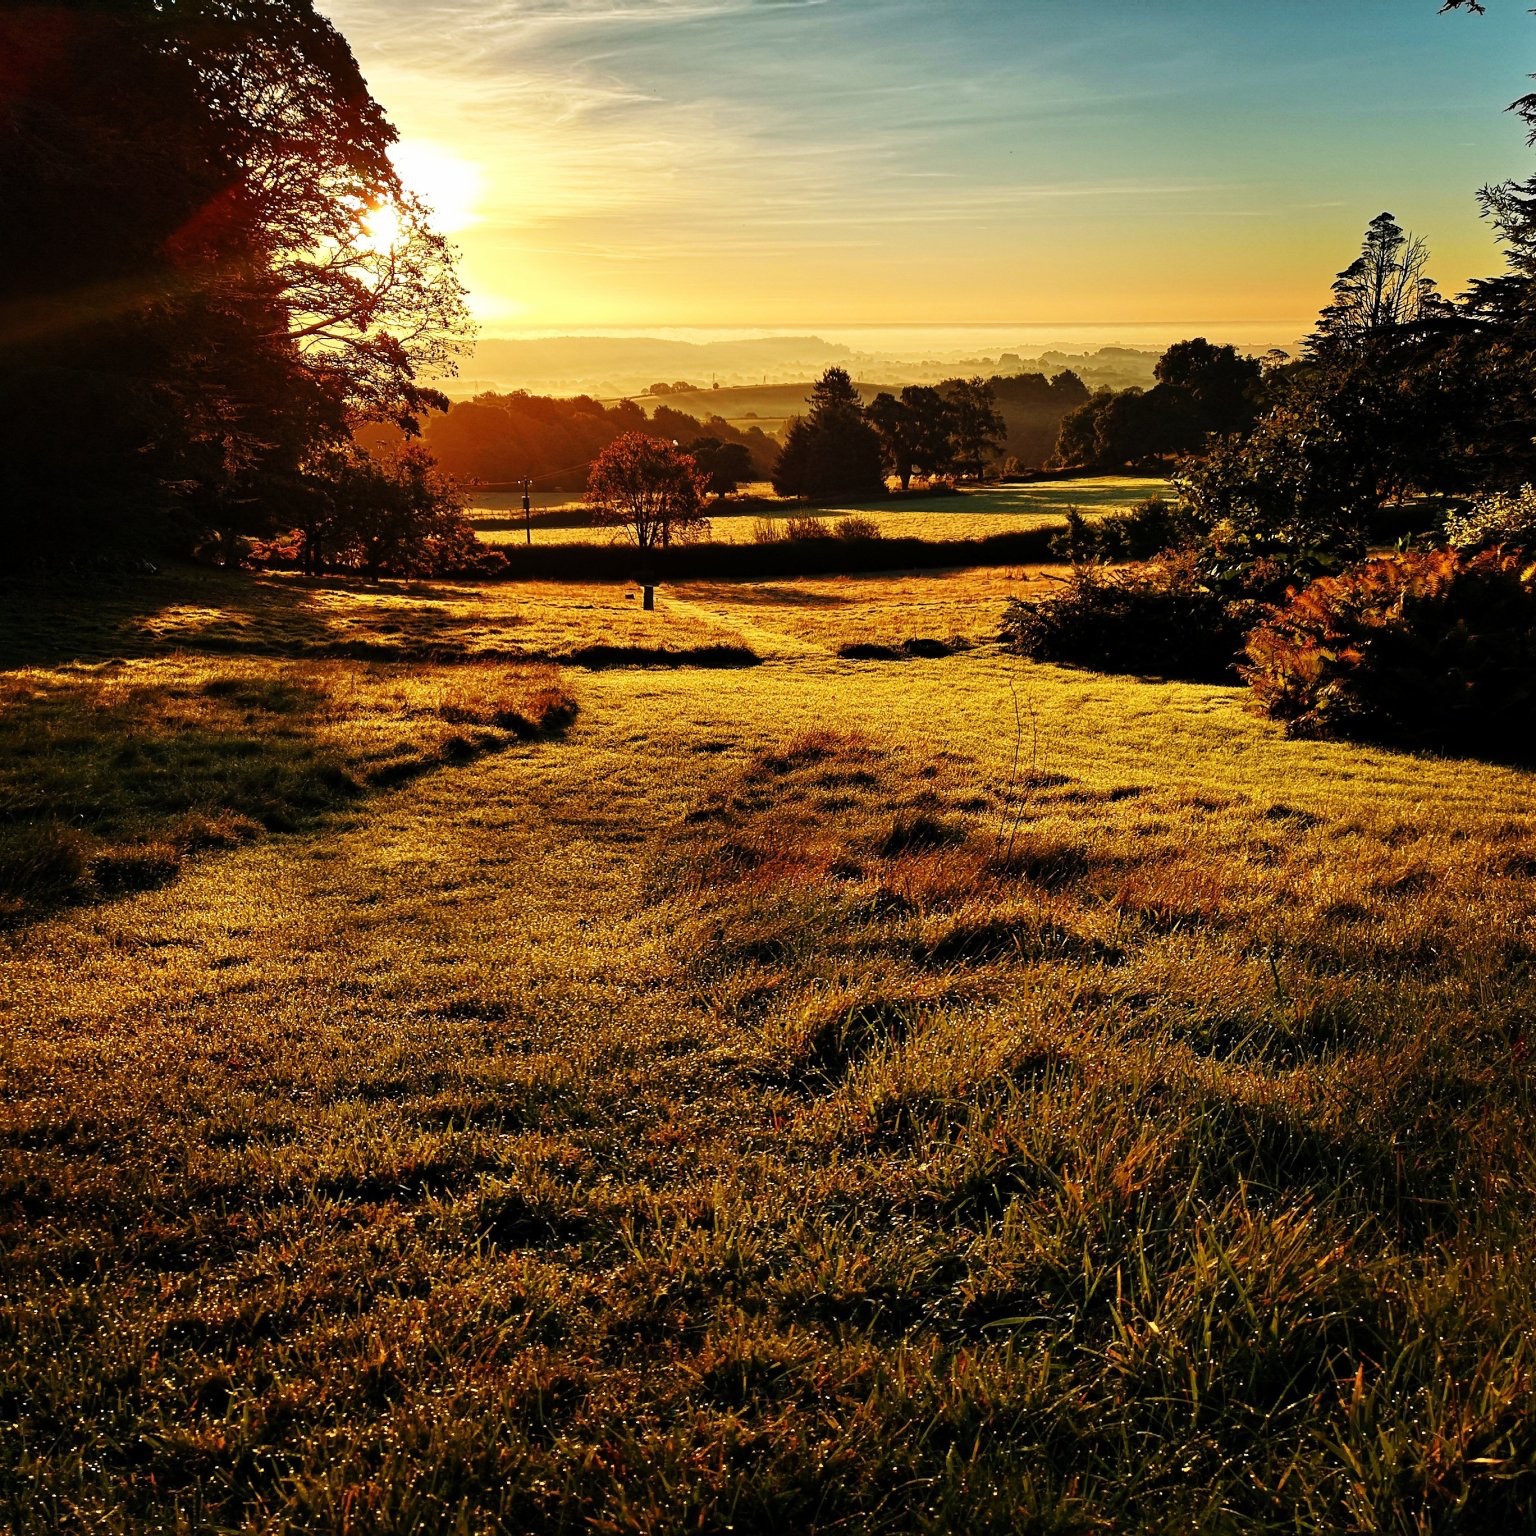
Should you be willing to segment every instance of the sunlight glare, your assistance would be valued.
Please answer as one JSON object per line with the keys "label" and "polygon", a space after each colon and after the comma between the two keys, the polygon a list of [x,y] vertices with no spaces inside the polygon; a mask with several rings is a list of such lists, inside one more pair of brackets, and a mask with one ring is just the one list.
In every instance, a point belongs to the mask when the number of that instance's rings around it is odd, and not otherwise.
{"label": "sunlight glare", "polygon": [[402,237],[402,225],[399,211],[394,204],[385,202],[368,211],[361,220],[362,244],[366,249],[380,255],[387,254],[398,245]]}
{"label": "sunlight glare", "polygon": [[425,202],[432,211],[431,225],[441,233],[451,234],[480,222],[477,205],[481,197],[485,178],[478,165],[432,141],[413,139],[400,141],[391,152],[391,158],[401,179],[409,190]]}

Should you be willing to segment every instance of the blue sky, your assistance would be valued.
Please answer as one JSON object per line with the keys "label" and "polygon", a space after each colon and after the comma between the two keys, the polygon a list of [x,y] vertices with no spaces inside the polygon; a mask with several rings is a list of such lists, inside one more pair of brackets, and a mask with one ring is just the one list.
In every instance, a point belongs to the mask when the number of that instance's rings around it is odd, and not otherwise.
{"label": "blue sky", "polygon": [[1518,123],[1503,111],[1536,66],[1536,21],[1520,5],[1491,0],[1487,16],[1439,15],[1434,0],[688,0],[341,0],[330,8],[404,136],[406,172],[442,205],[487,328],[939,322],[1273,322],[1283,330],[1313,313],[1369,218],[1386,207],[1430,241],[1444,287],[1497,265],[1473,198],[1479,184],[1531,170]]}

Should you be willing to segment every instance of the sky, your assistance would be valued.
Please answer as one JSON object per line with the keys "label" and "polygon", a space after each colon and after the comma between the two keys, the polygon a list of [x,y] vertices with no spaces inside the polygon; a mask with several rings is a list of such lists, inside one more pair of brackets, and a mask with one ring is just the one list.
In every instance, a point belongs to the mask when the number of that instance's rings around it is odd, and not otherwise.
{"label": "sky", "polygon": [[333,0],[323,1],[402,136],[397,163],[460,247],[473,307],[485,334],[705,327],[803,329],[911,325],[1164,326],[1290,338],[1305,329],[1372,216],[1386,209],[1432,245],[1432,271],[1448,292],[1500,265],[1474,197],[1479,185],[1536,170],[1518,122],[1504,111],[1536,67],[1536,22],[1519,0],[1488,0],[1488,15],[1437,15],[1438,0]]}

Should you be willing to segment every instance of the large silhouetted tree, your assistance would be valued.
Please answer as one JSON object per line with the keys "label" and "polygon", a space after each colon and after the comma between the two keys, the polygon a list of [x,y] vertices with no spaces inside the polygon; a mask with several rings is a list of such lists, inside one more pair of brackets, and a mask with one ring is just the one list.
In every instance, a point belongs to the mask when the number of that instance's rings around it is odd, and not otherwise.
{"label": "large silhouetted tree", "polygon": [[79,0],[0,10],[0,172],[8,223],[28,236],[0,246],[0,453],[9,488],[0,520],[9,543],[139,541],[178,518],[228,529],[262,523],[306,454],[343,441],[355,421],[386,418],[408,429],[442,397],[421,382],[422,370],[444,365],[465,316],[448,251],[402,188],[387,156],[394,132],[367,90],[343,39],[307,0]]}
{"label": "large silhouetted tree", "polygon": [[1308,355],[1323,357],[1357,353],[1377,339],[1401,337],[1413,325],[1447,317],[1451,308],[1438,295],[1434,281],[1427,276],[1429,252],[1426,242],[1405,232],[1390,213],[1383,212],[1369,223],[1358,255],[1334,281],[1332,302],[1321,312],[1316,329],[1308,339]]}
{"label": "large silhouetted tree", "polygon": [[1170,345],[1153,370],[1159,383],[1184,392],[1198,411],[1207,430],[1222,434],[1242,431],[1252,424],[1258,412],[1262,368],[1258,360],[1241,354],[1233,345],[1216,345],[1201,337]]}
{"label": "large silhouetted tree", "polygon": [[936,388],[924,386],[906,386],[898,397],[886,392],[879,393],[865,411],[865,417],[879,436],[886,468],[900,479],[901,489],[908,490],[914,472],[930,475],[947,471],[954,459],[952,436],[954,418],[948,403]]}
{"label": "large silhouetted tree", "polygon": [[752,478],[753,466],[749,449],[740,442],[723,442],[717,437],[705,436],[696,439],[687,445],[689,454],[693,457],[710,493],[720,498],[733,494],[741,483]]}
{"label": "large silhouetted tree", "polygon": [[995,396],[990,386],[979,378],[949,380],[940,388],[950,414],[950,433],[955,464],[963,471],[979,477],[988,459],[996,454],[1006,437],[1006,423],[997,409]]}

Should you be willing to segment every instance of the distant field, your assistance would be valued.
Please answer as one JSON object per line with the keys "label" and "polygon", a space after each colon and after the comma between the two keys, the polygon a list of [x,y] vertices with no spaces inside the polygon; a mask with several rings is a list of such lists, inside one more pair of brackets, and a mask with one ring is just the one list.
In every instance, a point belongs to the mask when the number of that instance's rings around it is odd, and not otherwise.
{"label": "distant field", "polygon": [[[1104,476],[967,490],[953,497],[808,509],[785,502],[776,520],[781,526],[789,516],[815,515],[831,523],[850,512],[875,519],[885,537],[911,537],[934,540],[979,538],[1063,521],[1069,507],[1100,514],[1125,509],[1146,498],[1166,493],[1167,482],[1163,479]],[[469,514],[484,540],[491,544],[523,543],[520,497],[501,493],[479,493]],[[711,518],[710,538],[717,542],[740,543],[754,541],[758,523],[768,517],[761,509],[739,513],[729,503]],[[534,545],[623,540],[623,532],[582,524],[569,527],[533,526]],[[540,510],[568,509],[574,518],[585,515],[580,499],[565,493],[550,493]]]}
{"label": "distant field", "polygon": [[[777,433],[791,417],[805,414],[811,384],[797,383],[695,390],[656,397],[640,396],[637,403],[650,414],[657,406],[667,406],[703,420],[711,415],[721,416],[735,426],[744,429],[756,426],[771,434]],[[886,385],[869,385],[861,390],[866,399],[872,399]]]}

